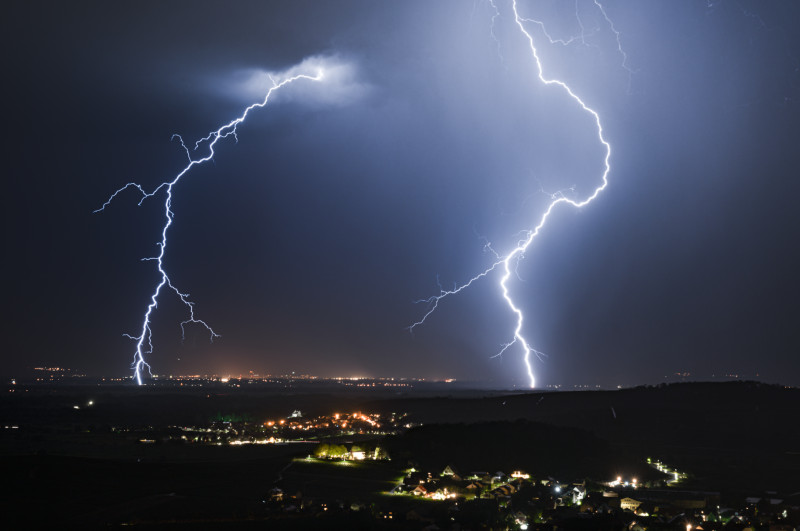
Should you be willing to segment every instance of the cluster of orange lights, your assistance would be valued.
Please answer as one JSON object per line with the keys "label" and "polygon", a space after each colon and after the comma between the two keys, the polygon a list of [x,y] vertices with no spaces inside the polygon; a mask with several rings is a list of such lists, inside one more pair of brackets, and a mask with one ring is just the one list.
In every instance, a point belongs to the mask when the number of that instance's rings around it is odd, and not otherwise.
{"label": "cluster of orange lights", "polygon": [[375,429],[381,428],[381,419],[379,414],[365,414],[361,412],[355,412],[350,414],[335,413],[329,416],[320,416],[313,419],[304,419],[301,417],[292,417],[288,419],[282,419],[277,421],[271,420],[264,422],[265,427],[276,429],[283,427],[295,430],[304,430],[335,427],[342,429],[358,429],[360,424],[364,423]]}

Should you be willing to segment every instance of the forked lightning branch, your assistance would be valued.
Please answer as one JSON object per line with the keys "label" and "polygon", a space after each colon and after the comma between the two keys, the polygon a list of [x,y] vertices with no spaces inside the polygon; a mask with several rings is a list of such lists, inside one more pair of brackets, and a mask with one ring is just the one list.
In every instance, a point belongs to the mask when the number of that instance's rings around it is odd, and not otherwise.
{"label": "forked lightning branch", "polygon": [[[550,43],[564,45],[574,42],[586,42],[583,34],[569,40],[551,38],[541,21],[521,16],[517,0],[512,0],[510,5],[515,27],[528,45],[533,69],[540,83],[567,94],[579,108],[590,115],[595,124],[597,140],[605,150],[598,185],[589,196],[581,200],[569,198],[562,194],[555,194],[536,224],[525,232],[515,247],[504,255],[498,253],[493,264],[452,290],[440,290],[440,294],[424,299],[429,306],[421,319],[411,325],[410,330],[422,324],[438,308],[441,301],[466,289],[479,280],[499,270],[499,289],[508,307],[515,316],[515,325],[512,339],[504,344],[496,356],[517,345],[521,350],[531,388],[535,386],[535,377],[531,359],[532,354],[541,355],[524,335],[524,314],[512,296],[509,281],[518,260],[522,258],[545,225],[550,215],[559,204],[567,204],[576,208],[581,208],[593,201],[607,186],[610,166],[611,147],[604,137],[602,125],[598,113],[591,108],[564,82],[546,75],[535,43],[534,28]],[[174,186],[195,167],[211,161],[215,155],[215,148],[218,142],[229,137],[236,138],[238,125],[245,121],[251,112],[265,107],[276,92],[296,83],[318,83],[324,80],[325,68],[320,67],[274,80],[262,100],[247,107],[241,115],[198,140],[190,150],[179,135],[174,135],[173,139],[178,139],[188,158],[186,166],[170,180],[161,183],[149,192],[141,184],[130,182],[115,191],[96,212],[104,211],[123,191],[133,188],[140,196],[139,204],[158,195],[163,195],[163,221],[157,255],[142,260],[154,261],[160,277],[152,292],[138,334],[124,334],[136,342],[132,366],[134,380],[141,385],[145,371],[150,372],[150,366],[144,357],[154,351],[151,325],[162,291],[171,291],[186,306],[187,316],[181,324],[182,333],[188,324],[200,325],[208,331],[211,340],[219,336],[206,322],[196,316],[194,302],[173,284],[164,266],[164,258],[167,252],[169,231],[175,215],[172,209]],[[615,35],[618,49],[623,57],[623,67],[631,73],[626,63],[627,59],[620,45],[619,34],[599,1],[594,0],[594,4]],[[495,14],[491,19],[491,36],[496,39],[494,25],[502,11],[491,1]],[[205,155],[196,157],[198,150]]]}
{"label": "forked lightning branch", "polygon": [[[142,259],[153,261],[157,264],[160,279],[150,297],[150,301],[145,311],[139,335],[124,334],[137,342],[132,365],[133,378],[140,386],[143,382],[142,377],[146,369],[150,374],[150,366],[145,359],[145,355],[153,352],[151,322],[162,291],[171,290],[187,308],[189,317],[180,324],[183,333],[187,324],[197,324],[202,326],[209,332],[211,340],[219,336],[207,323],[195,316],[194,302],[190,300],[188,294],[181,292],[171,281],[163,262],[167,248],[169,230],[175,217],[172,208],[173,187],[194,167],[214,159],[216,143],[231,136],[236,138],[238,125],[245,121],[251,111],[265,107],[275,92],[294,82],[319,82],[324,78],[322,69],[312,74],[298,74],[273,83],[262,101],[248,106],[240,116],[218,128],[196,142],[192,151],[187,147],[180,136],[174,135],[180,142],[188,158],[188,163],[172,180],[163,182],[148,193],[139,183],[129,183],[117,190],[109,198],[96,212],[100,212],[109,206],[119,193],[130,188],[135,189],[142,195],[138,205],[159,193],[164,193],[164,222],[161,232],[161,239],[158,243],[159,253],[154,257]],[[199,158],[193,158],[191,153],[204,148],[206,155]]]}
{"label": "forked lightning branch", "polygon": [[[504,255],[497,255],[497,260],[484,270],[451,290],[441,290],[438,294],[418,302],[428,303],[428,309],[421,319],[409,326],[411,330],[425,322],[429,316],[437,310],[441,301],[466,289],[476,282],[499,269],[500,273],[499,288],[502,296],[516,320],[512,339],[502,346],[500,350],[495,356],[501,355],[510,348],[517,345],[522,349],[524,362],[531,388],[535,387],[536,381],[531,358],[532,354],[541,355],[523,334],[524,314],[512,297],[508,283],[518,260],[522,258],[545,225],[551,213],[559,204],[567,204],[579,209],[593,201],[607,186],[610,169],[611,146],[604,137],[602,125],[598,113],[591,108],[563,81],[546,76],[537,50],[532,32],[525,25],[538,26],[540,33],[551,43],[564,45],[585,40],[583,35],[567,40],[552,38],[547,32],[543,22],[521,16],[517,1],[513,0],[511,5],[515,25],[529,46],[530,54],[539,82],[565,92],[581,109],[592,117],[596,126],[598,142],[603,145],[605,152],[599,184],[588,197],[582,200],[571,199],[562,194],[555,194],[536,225],[524,233],[525,235],[510,252]],[[623,67],[631,73],[626,63],[627,57],[620,46],[619,35],[599,1],[595,0],[595,4],[615,35],[619,51],[623,57]],[[493,0],[491,4],[495,10],[495,14],[492,18],[493,25],[500,13]],[[492,29],[492,37],[496,38]]]}

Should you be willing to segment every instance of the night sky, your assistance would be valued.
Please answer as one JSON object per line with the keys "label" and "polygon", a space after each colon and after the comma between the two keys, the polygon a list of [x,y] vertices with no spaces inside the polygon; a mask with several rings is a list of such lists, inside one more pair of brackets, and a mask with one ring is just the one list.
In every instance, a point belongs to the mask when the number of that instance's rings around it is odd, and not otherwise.
{"label": "night sky", "polygon": [[[438,293],[437,276],[446,289],[466,281],[494,260],[484,243],[505,254],[538,221],[555,191],[581,200],[600,184],[603,153],[591,118],[557,88],[542,85],[507,0],[497,0],[500,17],[487,1],[287,2],[15,2],[3,15],[5,308],[2,374],[13,376],[29,367],[56,364],[94,375],[128,375],[135,344],[122,333],[137,334],[158,274],[146,258],[158,253],[164,194],[143,202],[129,189],[102,213],[93,213],[116,189],[133,180],[149,190],[180,172],[187,159],[173,133],[192,143],[264,97],[266,73],[280,74],[300,64],[339,65],[327,83],[288,86],[238,128],[238,138],[219,142],[215,161],[192,170],[176,187],[165,265],[177,287],[191,294],[197,314],[223,336],[211,344],[203,327],[190,326],[182,344],[180,326],[185,310],[174,295],[165,292],[154,317],[152,365],[158,374],[308,373],[323,376],[392,376],[480,380],[506,387],[528,384],[518,347],[492,358],[513,335],[514,317],[500,295],[496,273],[446,301],[413,335],[405,329],[427,311],[413,301]],[[608,189],[583,209],[560,205],[518,266],[511,293],[526,315],[524,334],[546,357],[534,364],[538,385],[658,383],[679,372],[701,380],[729,374],[800,385],[800,31],[800,3],[745,0],[603,1],[628,59],[619,53],[614,33],[592,1],[527,1],[519,5],[521,15],[542,20],[554,40],[585,34],[569,45],[549,44],[539,28],[530,24],[547,76],[562,79],[600,115],[612,152]]]}

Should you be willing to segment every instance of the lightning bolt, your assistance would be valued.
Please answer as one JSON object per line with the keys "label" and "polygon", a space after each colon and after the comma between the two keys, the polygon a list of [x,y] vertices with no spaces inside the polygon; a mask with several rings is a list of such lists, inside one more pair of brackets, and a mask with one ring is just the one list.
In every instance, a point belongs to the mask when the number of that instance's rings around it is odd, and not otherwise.
{"label": "lightning bolt", "polygon": [[157,307],[160,294],[165,289],[173,291],[188,310],[188,318],[181,322],[182,337],[185,337],[185,326],[190,323],[202,325],[209,333],[211,341],[220,336],[204,321],[195,316],[194,302],[189,299],[189,294],[181,292],[171,281],[163,262],[167,249],[167,235],[175,217],[171,207],[174,187],[193,167],[206,163],[214,158],[216,142],[232,136],[238,141],[237,128],[253,110],[265,107],[274,93],[289,84],[300,80],[319,81],[323,80],[323,72],[320,68],[315,75],[301,74],[288,77],[279,82],[272,80],[273,84],[261,101],[250,105],[236,118],[218,128],[196,142],[193,149],[195,151],[205,145],[208,153],[200,158],[192,159],[192,153],[179,135],[173,135],[172,140],[177,139],[186,153],[188,160],[187,165],[171,180],[163,182],[148,193],[140,184],[131,182],[118,189],[94,213],[103,212],[119,194],[130,188],[136,189],[142,196],[138,205],[163,190],[165,192],[164,215],[165,220],[161,232],[161,239],[158,243],[159,255],[142,260],[156,262],[160,279],[150,297],[150,301],[145,312],[141,329],[139,335],[122,334],[137,342],[132,365],[133,373],[132,377],[139,385],[143,383],[142,379],[145,369],[151,376],[150,366],[145,360],[145,355],[151,354],[153,350],[151,322],[154,311]]}
{"label": "lightning bolt", "polygon": [[620,33],[616,28],[613,22],[607,13],[604,7],[599,0],[594,0],[594,3],[597,7],[613,33],[614,33],[616,41],[618,53],[622,56],[622,66],[628,73],[628,92],[630,95],[633,75],[634,71],[628,66],[628,57],[622,46]]}
{"label": "lightning bolt", "polygon": [[[546,77],[532,34],[526,28],[525,23],[532,23],[542,28],[542,32],[551,43],[567,44],[561,41],[552,39],[546,32],[542,23],[533,19],[523,18],[519,13],[517,0],[512,0],[512,8],[515,24],[528,43],[539,81],[547,86],[553,86],[564,92],[585,112],[593,118],[597,131],[597,139],[605,149],[601,182],[588,197],[580,201],[572,199],[561,193],[551,194],[551,200],[538,222],[532,229],[525,231],[515,247],[504,256],[500,256],[489,246],[498,258],[490,266],[464,283],[449,290],[440,289],[439,294],[416,302],[428,304],[428,309],[421,319],[407,328],[412,331],[416,327],[423,324],[431,314],[435,312],[441,300],[457,294],[497,270],[502,270],[499,286],[503,297],[516,319],[516,324],[512,340],[503,345],[500,350],[494,357],[501,355],[517,343],[522,349],[524,362],[530,382],[530,388],[535,387],[535,378],[530,355],[542,356],[541,352],[533,348],[522,332],[524,321],[523,311],[515,304],[509,291],[508,282],[512,274],[513,266],[522,258],[545,225],[552,212],[560,205],[566,204],[579,209],[589,204],[607,187],[610,170],[611,147],[604,137],[602,124],[598,113],[587,105],[567,84],[559,80]],[[608,18],[599,2],[595,2],[607,20]],[[612,28],[617,37],[619,45],[619,33]]]}

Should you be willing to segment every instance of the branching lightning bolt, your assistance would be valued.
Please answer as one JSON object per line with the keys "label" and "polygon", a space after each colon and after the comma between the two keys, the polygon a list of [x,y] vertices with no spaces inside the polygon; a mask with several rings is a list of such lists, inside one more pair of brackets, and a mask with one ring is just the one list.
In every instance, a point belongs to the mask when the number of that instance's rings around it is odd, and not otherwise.
{"label": "branching lightning bolt", "polygon": [[[514,248],[504,256],[497,255],[497,259],[490,266],[463,283],[448,291],[441,288],[439,294],[420,301],[428,304],[428,309],[421,319],[411,325],[409,331],[422,324],[438,309],[439,302],[446,298],[457,294],[499,269],[503,272],[499,282],[502,295],[508,306],[516,317],[516,325],[512,339],[501,347],[501,349],[494,357],[501,355],[513,346],[519,344],[523,351],[523,357],[531,387],[535,387],[535,378],[530,355],[543,356],[541,352],[533,348],[522,332],[524,317],[522,310],[517,306],[511,296],[508,285],[514,266],[523,256],[543,228],[554,209],[561,204],[568,204],[576,208],[581,208],[593,201],[607,186],[610,169],[611,146],[605,138],[599,114],[591,108],[565,83],[559,80],[545,77],[542,64],[532,35],[525,27],[526,22],[533,23],[542,28],[543,34],[551,43],[560,42],[553,39],[545,32],[541,22],[520,16],[516,0],[512,0],[512,7],[515,23],[528,43],[539,81],[545,85],[557,87],[564,92],[585,112],[593,118],[597,129],[597,138],[605,150],[601,183],[588,197],[579,201],[572,199],[561,193],[551,194],[551,201],[535,226],[531,229],[525,232]],[[616,36],[619,44],[619,35],[614,28]],[[595,2],[601,10],[603,6]]]}
{"label": "branching lightning bolt", "polygon": [[615,36],[617,46],[617,50],[622,57],[622,66],[628,73],[628,93],[630,93],[631,89],[632,80],[634,72],[628,65],[628,57],[622,46],[620,33],[616,28],[613,22],[608,15],[605,9],[599,0],[594,0],[594,4],[596,5]]}
{"label": "branching lightning bolt", "polygon": [[126,334],[122,335],[136,341],[136,348],[132,365],[133,373],[132,378],[141,386],[144,369],[151,374],[149,365],[145,360],[145,355],[153,352],[151,322],[153,313],[158,305],[158,299],[163,289],[167,288],[173,291],[188,309],[188,318],[181,322],[182,337],[185,337],[185,326],[190,323],[199,324],[209,332],[211,340],[220,336],[204,321],[195,317],[194,302],[190,301],[188,293],[184,293],[174,286],[164,266],[163,260],[167,249],[167,236],[174,219],[174,213],[171,208],[174,186],[195,166],[200,165],[213,159],[217,142],[230,136],[238,140],[237,128],[247,117],[251,110],[265,107],[274,92],[291,83],[300,80],[320,81],[324,77],[321,69],[314,75],[300,74],[288,77],[279,82],[273,81],[263,100],[247,107],[240,116],[223,125],[195,143],[194,151],[205,145],[208,152],[204,157],[193,159],[192,153],[179,135],[173,135],[173,139],[179,140],[189,160],[188,164],[171,180],[163,182],[148,193],[140,184],[131,182],[118,189],[108,199],[95,213],[105,210],[120,193],[130,188],[134,188],[142,194],[139,205],[163,189],[165,193],[164,211],[165,221],[161,231],[161,239],[158,243],[159,255],[142,259],[156,262],[160,278],[151,296],[144,317],[139,335]]}

